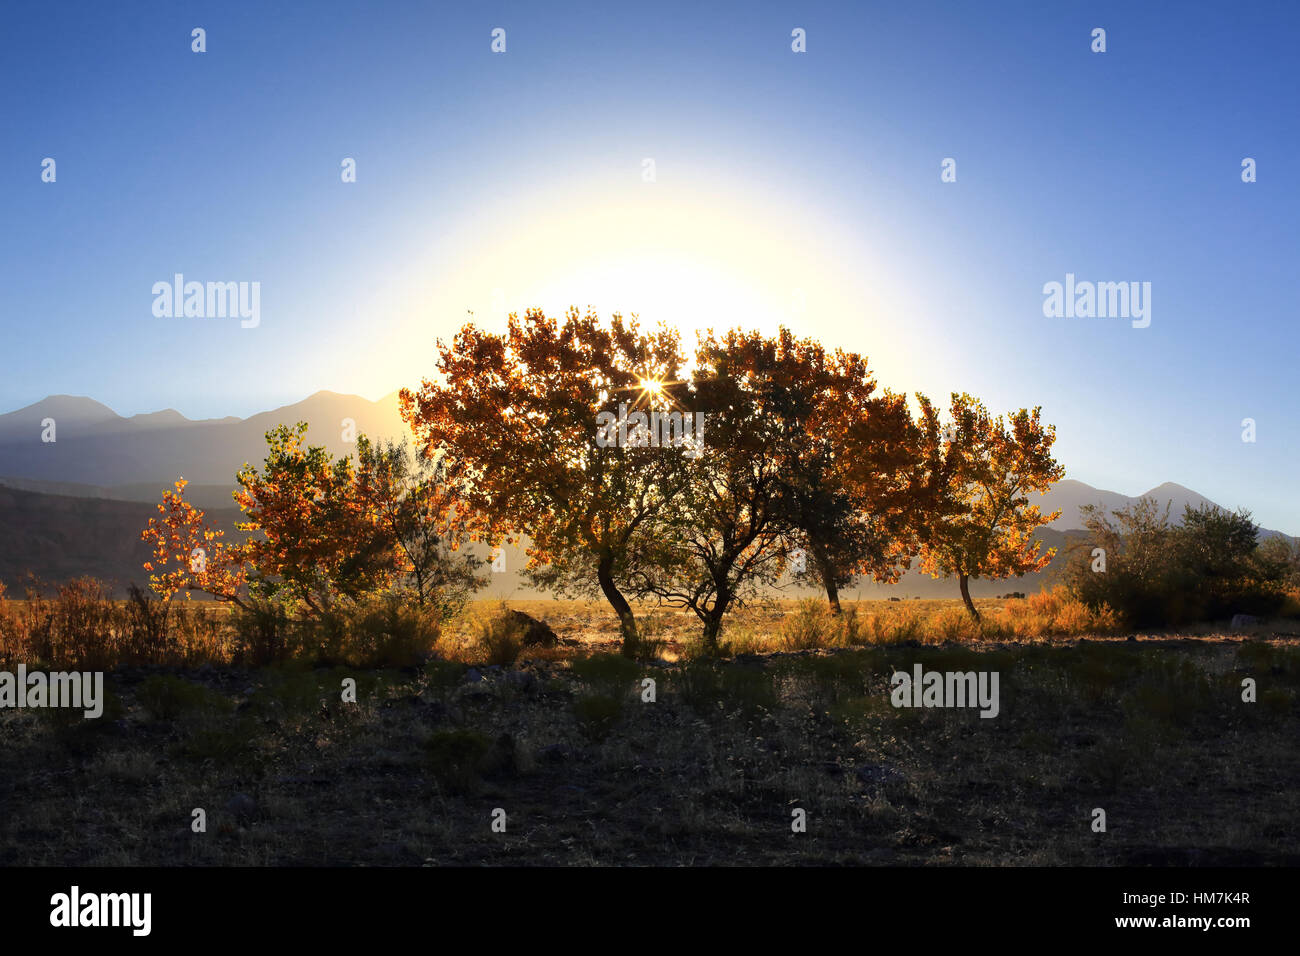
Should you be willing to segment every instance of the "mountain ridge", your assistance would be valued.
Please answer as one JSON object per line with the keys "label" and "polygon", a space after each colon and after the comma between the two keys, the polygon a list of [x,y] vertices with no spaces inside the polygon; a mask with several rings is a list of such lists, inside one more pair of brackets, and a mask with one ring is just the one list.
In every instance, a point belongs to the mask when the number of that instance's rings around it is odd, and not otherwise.
{"label": "mountain ridge", "polygon": [[[304,399],[244,417],[190,419],[172,408],[125,417],[89,396],[57,394],[0,416],[0,485],[41,493],[126,501],[154,501],[181,476],[190,481],[188,492],[199,507],[229,507],[234,474],[245,462],[260,463],[264,457],[266,432],[277,425],[308,421],[308,438],[338,456],[355,450],[343,422],[352,419],[356,432],[377,439],[410,440],[410,431],[400,417],[396,390],[374,400],[321,388]],[[1030,497],[1046,514],[1061,509],[1062,515],[1047,525],[1058,532],[1083,528],[1080,508],[1091,503],[1113,512],[1147,496],[1170,505],[1170,517],[1177,521],[1186,505],[1216,504],[1211,499],[1179,483],[1166,481],[1138,495],[1129,495],[1068,478],[1056,483],[1048,494]],[[55,419],[56,442],[41,442],[45,418]],[[1271,529],[1261,529],[1261,536],[1285,534]]]}

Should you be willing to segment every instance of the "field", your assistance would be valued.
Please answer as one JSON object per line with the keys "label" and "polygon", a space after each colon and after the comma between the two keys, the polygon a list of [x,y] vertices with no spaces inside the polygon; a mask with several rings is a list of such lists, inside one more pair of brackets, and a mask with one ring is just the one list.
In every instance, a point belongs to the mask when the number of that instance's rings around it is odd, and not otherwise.
{"label": "field", "polygon": [[[859,628],[847,642],[812,604],[778,603],[738,615],[721,658],[699,656],[693,621],[677,614],[647,617],[655,658],[635,663],[618,656],[614,623],[602,606],[544,600],[514,605],[551,623],[562,641],[556,649],[523,649],[512,662],[489,664],[473,641],[475,620],[496,612],[485,604],[470,609],[462,631],[439,641],[439,653],[413,666],[366,670],[290,663],[258,668],[229,664],[122,666],[108,674],[109,702],[99,721],[55,710],[0,710],[0,865],[421,865],[1078,864],[1233,865],[1300,864],[1300,754],[1296,751],[1300,653],[1294,621],[1264,622],[1244,633],[1054,635],[1051,623],[1070,611],[1041,601],[1037,613],[1025,602],[980,602],[986,620],[1020,615],[1021,637],[957,637],[959,602],[849,603]],[[1001,706],[992,720],[973,709],[893,707],[889,675],[919,665],[928,670],[998,672]],[[356,704],[341,700],[346,678],[357,681]],[[1257,701],[1242,701],[1244,678],[1257,681]],[[197,807],[206,813],[206,833],[192,828]],[[1095,809],[1105,810],[1106,831],[1093,830]],[[807,829],[791,829],[802,809]]]}

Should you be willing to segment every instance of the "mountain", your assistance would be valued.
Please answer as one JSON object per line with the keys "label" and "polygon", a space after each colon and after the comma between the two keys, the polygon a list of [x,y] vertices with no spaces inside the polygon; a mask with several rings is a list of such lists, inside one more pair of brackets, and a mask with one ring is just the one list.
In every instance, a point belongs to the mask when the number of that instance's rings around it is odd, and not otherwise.
{"label": "mountain", "polygon": [[[1192,490],[1172,482],[1166,482],[1147,491],[1141,495],[1133,496],[1095,488],[1081,481],[1066,479],[1055,484],[1049,493],[1030,499],[1046,514],[1060,509],[1061,516],[1047,526],[1053,529],[1064,531],[1084,528],[1084,523],[1080,508],[1085,505],[1100,505],[1108,513],[1122,509],[1144,497],[1154,498],[1160,508],[1169,505],[1169,518],[1175,523],[1179,522],[1186,506],[1196,509],[1206,505],[1216,506],[1215,502]],[[1260,537],[1285,536],[1283,532],[1261,528]]]}
{"label": "mountain", "polygon": [[[302,401],[246,418],[191,420],[172,409],[126,418],[90,398],[58,395],[0,416],[0,476],[20,480],[84,485],[100,489],[144,484],[146,500],[157,500],[158,492],[183,476],[192,483],[231,488],[236,471],[245,461],[260,464],[265,457],[265,433],[279,423],[309,422],[308,438],[339,456],[355,447],[344,439],[344,420],[352,419],[356,431],[374,438],[397,439],[410,434],[398,412],[396,391],[374,403],[361,397],[321,391]],[[42,440],[52,419],[54,442]]]}
{"label": "mountain", "polygon": [[[115,593],[121,597],[128,583],[147,584],[148,576],[141,566],[150,556],[150,548],[140,540],[141,531],[158,512],[154,504],[42,494],[0,486],[0,581],[8,587],[11,597],[20,597],[29,573],[47,583],[58,583],[82,576],[91,576],[111,584]],[[209,512],[209,516],[222,527],[232,529],[239,512],[231,501],[225,509]]]}
{"label": "mountain", "polygon": [[[239,513],[231,498],[236,470],[246,461],[260,465],[265,456],[265,432],[277,425],[309,421],[309,441],[326,446],[336,456],[355,451],[355,445],[343,439],[343,420],[353,419],[357,431],[378,439],[410,437],[398,413],[396,392],[376,401],[322,390],[304,400],[246,418],[191,420],[171,409],[124,418],[92,398],[56,395],[0,417],[0,579],[12,587],[30,570],[52,582],[87,574],[124,583],[146,580],[139,564],[148,557],[137,539],[162,496],[179,476],[189,480],[185,496],[231,531]],[[1059,509],[1063,514],[1037,534],[1045,547],[1063,548],[1069,532],[1082,527],[1081,506],[1095,503],[1112,512],[1138,499],[1067,478],[1035,500],[1046,514]],[[911,572],[892,588],[865,581],[846,590],[846,595],[951,597],[954,584]],[[491,575],[486,597],[536,597],[516,574],[525,559],[519,548],[507,548],[507,573]],[[1185,507],[1213,503],[1198,493],[1175,483],[1164,483],[1144,494],[1170,505],[1170,516],[1177,521]],[[976,596],[1035,590],[1046,581],[1051,569],[1041,574],[994,582],[972,581]],[[41,441],[46,418],[55,420],[55,442]]]}

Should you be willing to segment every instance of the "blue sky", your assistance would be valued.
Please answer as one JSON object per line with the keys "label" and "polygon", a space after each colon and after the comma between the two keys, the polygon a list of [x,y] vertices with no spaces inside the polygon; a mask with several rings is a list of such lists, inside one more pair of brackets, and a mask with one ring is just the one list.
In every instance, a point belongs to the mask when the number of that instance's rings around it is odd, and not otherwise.
{"label": "blue sky", "polygon": [[[172,406],[190,417],[246,415],[326,389],[377,397],[433,372],[433,345],[473,312],[489,325],[509,309],[592,304],[682,326],[787,325],[870,356],[882,384],[939,397],[968,390],[997,410],[1042,404],[1069,476],[1131,495],[1174,480],[1229,506],[1249,506],[1264,525],[1298,533],[1295,303],[1299,68],[1292,48],[1300,14],[1294,3],[597,4],[167,3],[8,4],[0,48],[3,339],[7,352],[0,411],[58,393],[90,395],[126,415]],[[178,272],[195,281],[260,281],[261,325],[241,330],[238,320],[155,318],[151,287]],[[1044,318],[1042,285],[1065,278],[1152,283],[1152,325],[1138,330],[1121,318]],[[1241,183],[1242,158],[1258,161],[1258,183]],[[1107,53],[1090,52],[1092,28],[1107,29]],[[342,158],[356,158],[357,183],[340,182]],[[792,28],[807,30],[807,53],[790,51]],[[957,182],[939,182],[943,158],[957,160]],[[207,30],[207,53],[191,52],[192,28]],[[492,28],[506,29],[506,53],[490,52]],[[57,160],[57,182],[41,182],[42,158]],[[1257,421],[1257,442],[1240,440],[1246,417]],[[643,181],[644,159],[654,159],[656,182]]]}

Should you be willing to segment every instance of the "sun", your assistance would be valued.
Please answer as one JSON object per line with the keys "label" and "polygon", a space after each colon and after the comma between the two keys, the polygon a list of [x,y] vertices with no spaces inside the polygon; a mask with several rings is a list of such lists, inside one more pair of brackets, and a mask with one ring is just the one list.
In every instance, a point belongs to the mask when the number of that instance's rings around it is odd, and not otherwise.
{"label": "sun", "polygon": [[656,398],[664,396],[665,392],[665,386],[663,382],[653,379],[642,379],[641,384],[643,392],[647,397]]}

